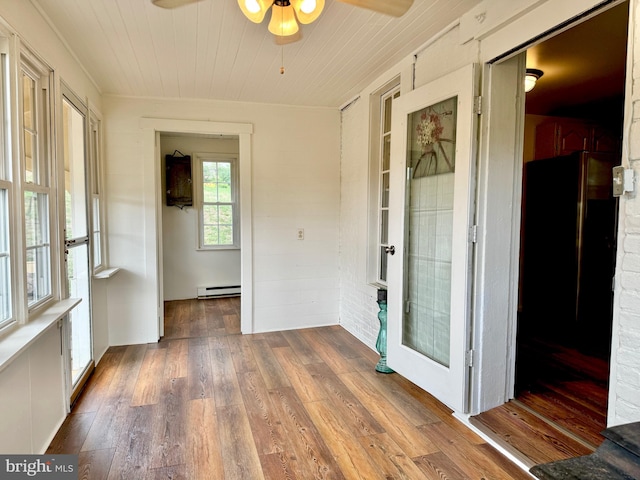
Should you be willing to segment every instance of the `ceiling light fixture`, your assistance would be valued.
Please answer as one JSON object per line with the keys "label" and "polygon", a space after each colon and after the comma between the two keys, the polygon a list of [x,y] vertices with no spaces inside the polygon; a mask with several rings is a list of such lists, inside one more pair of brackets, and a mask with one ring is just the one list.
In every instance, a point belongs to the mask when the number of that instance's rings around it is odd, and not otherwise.
{"label": "ceiling light fixture", "polygon": [[528,68],[526,70],[525,78],[524,83],[525,81],[525,92],[529,92],[535,87],[537,80],[543,76],[543,71],[538,69]]}
{"label": "ceiling light fixture", "polygon": [[299,31],[298,23],[305,24],[311,23],[317,19],[321,13],[324,7],[325,0],[238,0],[239,6],[245,16],[251,21],[255,23],[261,23],[270,7],[272,11],[268,29],[273,35],[280,36],[290,36],[295,34]]}

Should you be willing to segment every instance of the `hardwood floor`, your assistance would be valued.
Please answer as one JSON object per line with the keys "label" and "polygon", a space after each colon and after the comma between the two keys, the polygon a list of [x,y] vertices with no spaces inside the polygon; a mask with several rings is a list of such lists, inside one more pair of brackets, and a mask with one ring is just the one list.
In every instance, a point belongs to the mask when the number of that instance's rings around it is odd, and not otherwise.
{"label": "hardwood floor", "polygon": [[172,302],[166,304],[165,337],[157,344],[110,347],[49,448],[48,453],[79,453],[80,479],[173,480],[346,479],[403,479],[407,480],[520,479],[531,478],[456,419],[444,405],[397,374],[381,374],[374,371],[377,355],[339,326],[250,335],[239,334],[239,298]]}
{"label": "hardwood floor", "polygon": [[582,353],[574,349],[536,339],[520,345],[516,400],[472,418],[473,423],[501,443],[527,466],[593,453],[605,438],[600,434],[606,427],[608,364],[606,360]]}

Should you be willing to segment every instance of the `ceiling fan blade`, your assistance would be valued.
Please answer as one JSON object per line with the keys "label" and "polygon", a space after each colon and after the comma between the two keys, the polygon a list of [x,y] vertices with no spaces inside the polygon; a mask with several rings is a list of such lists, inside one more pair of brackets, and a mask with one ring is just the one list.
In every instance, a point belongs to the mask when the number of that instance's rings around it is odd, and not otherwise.
{"label": "ceiling fan blade", "polygon": [[414,0],[338,0],[338,1],[352,5],[372,10],[377,12],[396,17],[400,17],[406,13],[412,5]]}
{"label": "ceiling fan blade", "polygon": [[157,6],[168,9],[176,8],[182,6],[192,3],[194,3],[201,0],[152,0],[152,3]]}

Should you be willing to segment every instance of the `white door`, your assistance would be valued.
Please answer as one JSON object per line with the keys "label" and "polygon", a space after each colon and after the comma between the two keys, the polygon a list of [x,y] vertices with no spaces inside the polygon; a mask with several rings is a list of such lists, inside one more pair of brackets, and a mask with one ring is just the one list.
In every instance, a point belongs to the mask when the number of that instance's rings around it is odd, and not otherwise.
{"label": "white door", "polygon": [[71,404],[76,399],[94,366],[91,309],[91,275],[90,246],[87,187],[86,108],[76,96],[65,90],[62,100],[64,141],[63,143],[65,180],[65,253],[66,289],[67,297],[81,298],[82,302],[70,313],[71,345]]}
{"label": "white door", "polygon": [[389,244],[395,246],[395,254],[389,252],[388,311],[388,365],[456,411],[467,412],[467,406],[470,351],[469,320],[472,236],[473,183],[477,116],[474,112],[474,101],[477,82],[476,66],[470,65],[399,97],[394,102],[392,124],[390,222]]}

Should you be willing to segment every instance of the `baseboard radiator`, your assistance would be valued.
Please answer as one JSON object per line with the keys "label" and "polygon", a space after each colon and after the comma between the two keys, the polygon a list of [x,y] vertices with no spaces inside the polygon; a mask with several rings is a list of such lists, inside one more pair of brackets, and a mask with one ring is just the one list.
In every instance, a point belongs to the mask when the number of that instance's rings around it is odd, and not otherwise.
{"label": "baseboard radiator", "polygon": [[222,297],[226,297],[239,296],[241,293],[241,285],[236,285],[234,286],[227,286],[205,287],[197,287],[197,299],[216,298]]}

